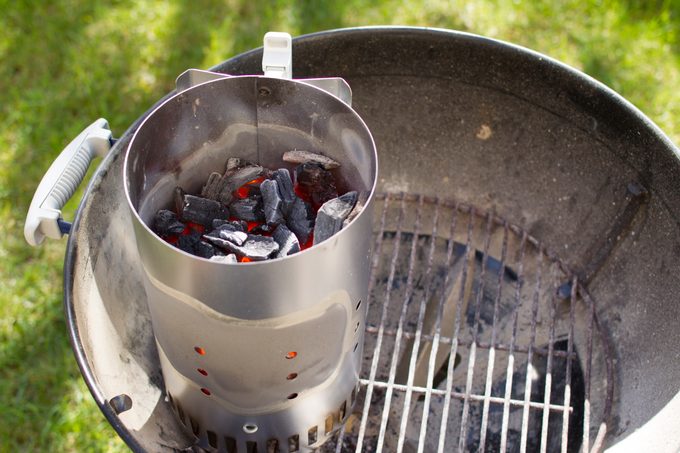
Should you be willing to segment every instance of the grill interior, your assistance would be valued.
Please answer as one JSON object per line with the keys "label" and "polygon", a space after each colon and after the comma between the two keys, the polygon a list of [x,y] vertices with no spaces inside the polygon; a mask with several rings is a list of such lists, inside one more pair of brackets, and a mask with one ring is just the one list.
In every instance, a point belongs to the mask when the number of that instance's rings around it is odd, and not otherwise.
{"label": "grill interior", "polygon": [[360,451],[434,452],[463,451],[597,451],[601,448],[611,404],[611,362],[591,298],[560,259],[519,227],[472,206],[415,195],[385,194],[377,196],[374,257],[361,384],[355,409],[337,437],[323,447],[323,452]]}

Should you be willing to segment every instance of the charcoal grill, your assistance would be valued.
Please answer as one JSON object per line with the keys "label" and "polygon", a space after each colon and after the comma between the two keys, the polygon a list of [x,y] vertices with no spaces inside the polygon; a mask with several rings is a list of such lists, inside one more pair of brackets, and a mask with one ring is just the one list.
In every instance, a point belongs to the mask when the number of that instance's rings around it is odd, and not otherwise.
{"label": "charcoal grill", "polygon": [[[362,374],[358,390],[349,397],[354,406],[338,433],[320,451],[603,451],[678,451],[680,441],[676,420],[680,414],[680,343],[677,332],[680,256],[680,153],[664,134],[629,103],[596,81],[545,56],[505,43],[458,32],[408,28],[361,28],[319,33],[294,40],[296,77],[341,76],[353,88],[353,106],[365,120],[376,141],[381,164],[375,210],[372,260]],[[177,420],[165,391],[144,297],[138,253],[129,239],[131,224],[122,186],[122,153],[143,117],[119,139],[93,178],[76,217],[68,242],[65,271],[65,307],[74,350],[84,377],[102,411],[134,451],[200,451],[190,428]],[[257,73],[262,51],[254,50],[215,67],[214,71],[232,74]],[[215,442],[219,451],[297,451],[297,443],[229,446],[222,437]],[[299,437],[299,445],[308,445],[321,433],[335,429],[338,417],[330,413],[327,421]]]}

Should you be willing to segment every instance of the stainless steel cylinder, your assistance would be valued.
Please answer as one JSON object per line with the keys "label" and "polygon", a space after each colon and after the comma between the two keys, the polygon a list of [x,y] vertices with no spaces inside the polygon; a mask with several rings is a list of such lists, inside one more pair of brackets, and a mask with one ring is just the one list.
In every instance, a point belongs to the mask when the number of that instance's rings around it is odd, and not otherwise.
{"label": "stainless steel cylinder", "polygon": [[[355,111],[334,96],[302,82],[253,76],[220,79],[199,85],[170,97],[143,121],[129,145],[124,163],[125,192],[133,214],[134,233],[144,270],[145,288],[167,393],[180,419],[197,437],[200,446],[221,451],[310,451],[322,443],[345,419],[354,401],[361,359],[370,263],[372,206],[377,172],[376,151],[370,132]],[[169,206],[176,185],[196,194],[211,172],[221,168],[228,157],[239,157],[273,169],[283,167],[282,154],[291,149],[320,151],[341,163],[339,188],[361,191],[369,197],[361,214],[335,236],[300,253],[271,261],[231,264],[215,262],[187,254],[158,238],[147,225],[157,210]]]}

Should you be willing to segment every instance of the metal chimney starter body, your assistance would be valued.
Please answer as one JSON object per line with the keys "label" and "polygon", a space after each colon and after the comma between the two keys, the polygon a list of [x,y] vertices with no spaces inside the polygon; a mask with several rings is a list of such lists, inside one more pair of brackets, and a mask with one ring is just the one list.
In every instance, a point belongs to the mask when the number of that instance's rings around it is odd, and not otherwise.
{"label": "metal chimney starter body", "polygon": [[[202,447],[224,451],[309,451],[318,446],[346,419],[356,395],[362,351],[370,262],[372,205],[377,172],[376,153],[371,135],[359,116],[338,98],[304,82],[257,76],[219,78],[182,91],[165,101],[140,126],[128,147],[124,170],[126,195],[131,208],[137,246],[144,270],[144,283],[168,397],[183,424],[193,432]],[[179,185],[189,193],[198,193],[210,172],[221,170],[228,157],[237,157],[274,169],[285,166],[281,154],[293,148],[321,152],[340,162],[338,185],[363,193],[366,203],[360,215],[333,237],[298,254],[270,261],[232,264],[220,263],[187,254],[158,238],[147,225],[157,210],[171,204],[173,189]]]}

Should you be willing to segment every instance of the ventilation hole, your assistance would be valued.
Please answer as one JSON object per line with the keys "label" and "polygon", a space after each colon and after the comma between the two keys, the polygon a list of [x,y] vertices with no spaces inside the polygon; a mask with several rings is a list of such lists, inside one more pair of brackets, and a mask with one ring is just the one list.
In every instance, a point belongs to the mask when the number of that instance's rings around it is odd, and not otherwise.
{"label": "ventilation hole", "polygon": [[290,393],[292,394],[288,395],[287,399],[291,400],[297,398],[298,394],[299,393]]}
{"label": "ventilation hole", "polygon": [[279,444],[277,439],[269,439],[267,442],[267,453],[279,453]]}
{"label": "ventilation hole", "polygon": [[346,414],[346,409],[347,405],[346,401],[343,401],[342,405],[340,407],[338,414],[338,419],[341,424],[344,419]]}
{"label": "ventilation hole", "polygon": [[217,448],[217,436],[215,432],[208,430],[207,432],[208,442],[211,447],[216,448]]}
{"label": "ventilation hole", "polygon": [[178,415],[182,423],[186,425],[185,416],[184,412],[182,408],[178,402],[177,403],[177,409]]}
{"label": "ventilation hole", "polygon": [[297,435],[290,436],[288,439],[288,449],[289,453],[299,452],[299,435],[295,434]]}
{"label": "ventilation hole", "polygon": [[225,442],[225,445],[227,453],[237,453],[237,448],[236,439],[232,437],[225,436],[224,438]]}
{"label": "ventilation hole", "polygon": [[258,431],[258,426],[255,424],[251,423],[246,423],[243,427],[243,431],[248,434],[252,434]]}
{"label": "ventilation hole", "polygon": [[293,380],[297,378],[298,374],[296,373],[291,373],[287,375],[286,379],[289,380]]}
{"label": "ventilation hole", "polygon": [[119,414],[128,410],[132,409],[132,399],[126,394],[121,394],[114,397],[109,400],[109,404],[113,409],[116,414]]}
{"label": "ventilation hole", "polygon": [[200,355],[205,355],[206,353],[206,352],[203,348],[196,346],[194,349],[196,353],[198,353]]}
{"label": "ventilation hole", "polygon": [[359,342],[355,343],[355,345],[353,349],[353,352],[356,352],[358,348],[358,343]]}
{"label": "ventilation hole", "polygon": [[206,370],[199,368],[197,370],[201,375],[206,376],[208,375],[208,372]]}
{"label": "ventilation hole", "polygon": [[333,429],[334,420],[333,419],[333,414],[330,414],[325,420],[325,427],[324,425],[325,430],[324,434],[326,435],[330,434]]}
{"label": "ventilation hole", "polygon": [[257,443],[254,441],[247,441],[246,444],[246,453],[257,453]]}
{"label": "ventilation hole", "polygon": [[355,310],[359,310],[360,307],[362,303],[362,300],[359,300],[356,306]]}
{"label": "ventilation hole", "polygon": [[308,445],[311,446],[317,442],[318,427],[314,426],[308,430]]}
{"label": "ventilation hole", "polygon": [[296,357],[297,356],[297,352],[295,351],[289,351],[285,356],[286,359],[292,359]]}
{"label": "ventilation hole", "polygon": [[200,429],[200,427],[197,421],[191,417],[189,417],[191,428],[194,435],[198,436]]}
{"label": "ventilation hole", "polygon": [[201,392],[208,396],[212,395],[211,394],[210,390],[209,390],[206,388],[201,388]]}
{"label": "ventilation hole", "polygon": [[357,333],[358,330],[360,325],[360,322],[357,322],[354,329],[354,333]]}

